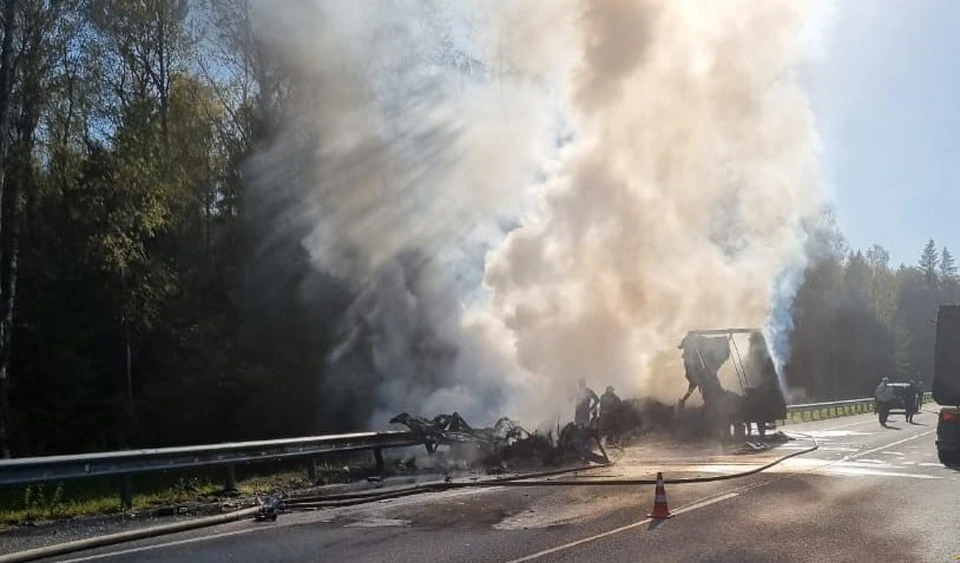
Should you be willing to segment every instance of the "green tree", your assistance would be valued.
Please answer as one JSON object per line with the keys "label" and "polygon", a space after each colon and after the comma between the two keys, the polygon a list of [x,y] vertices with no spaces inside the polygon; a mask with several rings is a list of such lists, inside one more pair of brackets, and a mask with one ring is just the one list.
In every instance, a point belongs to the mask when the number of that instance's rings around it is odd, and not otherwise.
{"label": "green tree", "polygon": [[889,267],[889,253],[880,246],[875,245],[865,254],[871,270],[869,294],[870,307],[876,319],[884,325],[888,330],[893,331],[895,327],[897,307],[898,280]]}
{"label": "green tree", "polygon": [[954,258],[948,248],[944,247],[941,253],[939,265],[941,278],[947,280],[957,280],[957,272],[958,270]]}
{"label": "green tree", "polygon": [[[931,285],[931,278],[938,279],[939,275],[935,270],[931,276],[931,263],[928,243],[923,259],[918,267],[901,267],[897,274],[900,287],[898,302],[897,323],[907,335],[904,339],[909,345],[909,363],[912,372],[911,376],[918,376],[929,382],[932,372],[932,364],[935,329],[933,322],[939,302],[939,289],[937,285]],[[939,253],[933,252],[934,259],[939,263]]]}
{"label": "green tree", "polygon": [[832,396],[838,393],[839,373],[837,358],[838,334],[837,313],[842,297],[844,278],[842,254],[845,244],[835,229],[815,231],[814,236],[817,240],[830,240],[832,244],[819,244],[825,251],[806,268],[804,279],[792,306],[794,330],[791,336],[791,357],[786,367],[787,379],[792,387],[802,391],[810,399]]}
{"label": "green tree", "polygon": [[941,294],[940,299],[941,303],[956,303],[960,298],[960,277],[958,277],[958,267],[952,254],[945,246],[941,251],[939,267],[939,275],[941,282]]}
{"label": "green tree", "polygon": [[939,280],[939,275],[940,257],[936,247],[935,241],[931,238],[924,248],[919,261],[919,266],[923,275],[923,280],[927,287],[932,290],[937,287]]}
{"label": "green tree", "polygon": [[[2,26],[3,36],[0,42],[0,162],[0,206],[4,200],[10,202],[10,197],[4,195],[6,180],[5,176],[8,160],[7,150],[13,89],[14,39],[18,29],[18,0],[3,0],[3,22]],[[10,458],[8,431],[10,406],[9,401],[9,375],[5,369],[0,374],[0,457]],[[8,354],[4,344],[10,340],[8,333],[13,329],[0,316],[0,359]],[[0,231],[3,227],[2,220],[4,213],[0,212]]]}

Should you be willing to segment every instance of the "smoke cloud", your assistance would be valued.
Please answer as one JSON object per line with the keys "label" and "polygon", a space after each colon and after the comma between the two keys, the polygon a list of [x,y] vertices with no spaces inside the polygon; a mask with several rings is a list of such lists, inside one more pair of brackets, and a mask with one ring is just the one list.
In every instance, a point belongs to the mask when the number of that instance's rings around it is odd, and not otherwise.
{"label": "smoke cloud", "polygon": [[282,134],[251,161],[255,180],[263,190],[296,187],[286,219],[310,226],[302,241],[317,269],[353,287],[355,300],[340,322],[341,342],[330,355],[329,387],[366,388],[377,409],[374,425],[401,409],[428,414],[455,410],[482,422],[501,412],[536,422],[566,411],[577,378],[598,386],[614,383],[620,392],[675,401],[686,388],[676,347],[687,329],[785,324],[775,312],[796,288],[796,276],[783,276],[804,263],[803,223],[821,204],[816,179],[816,131],[808,100],[795,75],[808,6],[798,1],[554,0],[539,2],[328,2],[295,0],[280,10],[265,1],[257,13],[257,35],[274,50],[291,81],[286,93]]}

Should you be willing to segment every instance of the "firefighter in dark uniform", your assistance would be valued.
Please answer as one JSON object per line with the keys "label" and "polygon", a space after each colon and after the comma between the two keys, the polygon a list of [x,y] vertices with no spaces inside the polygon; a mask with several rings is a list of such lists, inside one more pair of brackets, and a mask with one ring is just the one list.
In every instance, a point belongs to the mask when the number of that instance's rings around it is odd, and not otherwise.
{"label": "firefighter in dark uniform", "polygon": [[599,398],[594,391],[587,387],[585,379],[580,379],[579,382],[576,402],[574,422],[577,426],[584,428],[588,427],[599,404]]}
{"label": "firefighter in dark uniform", "polygon": [[599,400],[600,410],[599,420],[600,432],[601,437],[606,439],[608,444],[615,444],[619,442],[620,426],[620,412],[622,401],[616,394],[613,386],[608,386]]}
{"label": "firefighter in dark uniform", "polygon": [[910,381],[909,384],[904,391],[904,402],[906,417],[906,421],[909,423],[913,423],[913,417],[916,413],[918,409],[917,400],[918,389],[915,381]]}

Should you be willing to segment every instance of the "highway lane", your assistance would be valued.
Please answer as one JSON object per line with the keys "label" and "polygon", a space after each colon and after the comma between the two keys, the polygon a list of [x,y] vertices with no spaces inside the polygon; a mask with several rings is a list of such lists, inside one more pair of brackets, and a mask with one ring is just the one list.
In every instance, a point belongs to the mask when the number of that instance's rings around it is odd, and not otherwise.
{"label": "highway lane", "polygon": [[[74,555],[60,561],[396,561],[581,561],[587,559],[620,561],[951,561],[960,553],[960,521],[951,510],[960,489],[960,474],[937,464],[934,445],[935,407],[929,406],[916,419],[918,425],[906,425],[899,416],[890,430],[879,427],[874,416],[866,415],[788,426],[787,431],[809,433],[821,440],[821,450],[788,461],[763,474],[724,482],[667,487],[670,506],[678,515],[664,522],[651,522],[645,517],[652,504],[654,487],[501,488],[438,493],[350,508],[284,515],[276,524],[244,522]],[[713,464],[670,465],[668,475],[726,470]]]}

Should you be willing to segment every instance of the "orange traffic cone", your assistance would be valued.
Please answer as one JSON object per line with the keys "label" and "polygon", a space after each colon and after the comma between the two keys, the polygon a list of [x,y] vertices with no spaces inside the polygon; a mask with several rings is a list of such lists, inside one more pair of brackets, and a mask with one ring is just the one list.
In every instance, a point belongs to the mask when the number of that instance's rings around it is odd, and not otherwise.
{"label": "orange traffic cone", "polygon": [[671,518],[673,516],[669,510],[665,489],[663,476],[661,472],[658,472],[655,493],[655,499],[653,512],[647,515],[652,518],[661,519]]}

